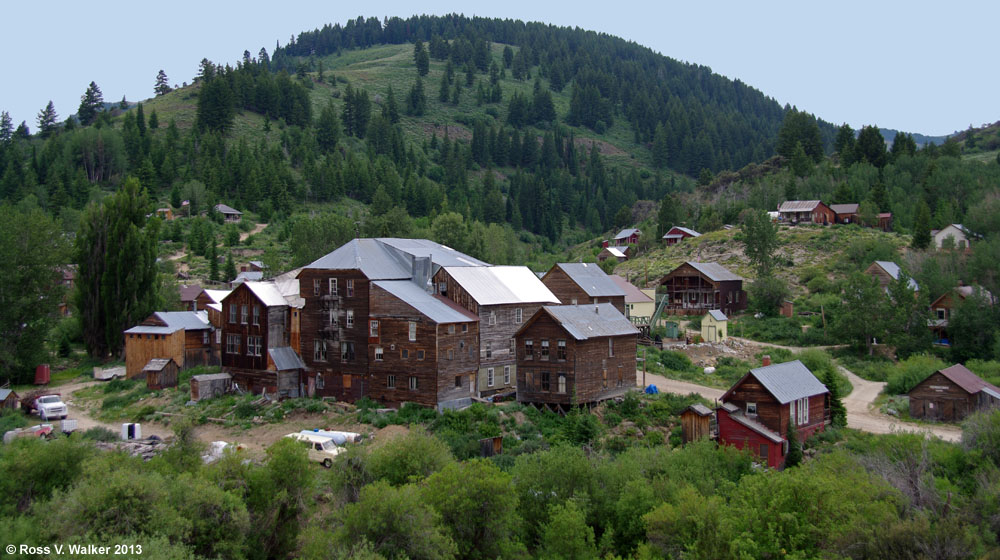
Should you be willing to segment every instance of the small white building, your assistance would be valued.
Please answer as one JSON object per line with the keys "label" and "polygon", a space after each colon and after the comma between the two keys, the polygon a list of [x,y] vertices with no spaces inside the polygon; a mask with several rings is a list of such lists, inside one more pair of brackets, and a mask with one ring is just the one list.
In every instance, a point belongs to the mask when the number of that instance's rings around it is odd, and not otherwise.
{"label": "small white building", "polygon": [[966,227],[961,224],[950,224],[940,230],[932,230],[932,234],[934,245],[937,249],[942,248],[944,241],[950,236],[954,242],[954,248],[963,250],[969,248],[970,244],[970,238],[974,236]]}
{"label": "small white building", "polygon": [[720,310],[711,310],[702,318],[701,329],[701,336],[704,342],[722,342],[727,336],[727,328],[728,320],[725,314]]}

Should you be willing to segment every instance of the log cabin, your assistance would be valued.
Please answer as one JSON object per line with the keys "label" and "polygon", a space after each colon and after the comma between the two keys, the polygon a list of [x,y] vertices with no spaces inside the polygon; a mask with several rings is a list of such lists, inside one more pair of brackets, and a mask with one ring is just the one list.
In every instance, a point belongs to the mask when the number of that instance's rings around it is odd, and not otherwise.
{"label": "log cabin", "polygon": [[556,297],[564,305],[611,303],[621,314],[625,314],[625,292],[595,263],[557,263],[542,277],[541,281]]}
{"label": "log cabin", "polygon": [[778,212],[782,221],[793,224],[810,223],[824,225],[829,225],[835,223],[835,213],[826,205],[818,200],[810,200],[808,201],[785,201],[778,208]]}
{"label": "log cabin", "polygon": [[689,261],[678,267],[662,278],[658,291],[665,293],[667,300],[664,310],[671,314],[680,315],[701,315],[713,309],[721,310],[725,314],[731,316],[747,308],[747,293],[742,289],[743,278],[731,272],[717,263],[704,263]]}
{"label": "log cabin", "polygon": [[908,394],[910,417],[938,421],[959,422],[976,410],[995,408],[1000,406],[1000,389],[982,379],[960,363],[934,372],[911,389]]}
{"label": "log cabin", "polygon": [[544,305],[560,304],[555,296],[529,268],[521,266],[491,266],[487,267],[442,267],[433,278],[438,294],[453,301],[479,318],[478,332],[479,363],[474,394],[480,397],[515,391],[517,365],[514,336],[518,329]]}
{"label": "log cabin", "polygon": [[149,361],[155,358],[173,359],[180,369],[185,369],[199,365],[218,365],[215,355],[212,351],[213,327],[209,322],[206,311],[156,312],[136,326],[124,331],[126,367],[126,378],[143,378],[143,369]]}
{"label": "log cabin", "polygon": [[751,370],[720,398],[722,405],[717,411],[719,442],[742,449],[748,449],[765,464],[773,468],[783,468],[788,450],[786,436],[790,423],[794,428],[800,442],[824,428],[830,421],[830,395],[828,390],[800,360],[771,365],[765,360],[765,366]]}
{"label": "log cabin", "polygon": [[304,306],[301,311],[301,346],[309,385],[317,396],[330,396],[352,402],[367,394],[369,378],[369,356],[374,355],[374,348],[369,349],[368,331],[372,298],[371,282],[385,280],[409,280],[428,292],[432,275],[442,266],[489,266],[484,262],[445,246],[425,239],[361,238],[354,239],[301,269],[297,276]]}
{"label": "log cabin", "polygon": [[683,241],[684,239],[698,237],[702,234],[691,229],[680,226],[673,226],[667,233],[663,235],[662,239],[664,239],[667,245],[674,245]]}
{"label": "log cabin", "polygon": [[516,332],[517,372],[517,402],[564,411],[576,406],[594,404],[623,394],[636,386],[636,350],[638,329],[614,306],[608,303],[579,305],[543,306]]}

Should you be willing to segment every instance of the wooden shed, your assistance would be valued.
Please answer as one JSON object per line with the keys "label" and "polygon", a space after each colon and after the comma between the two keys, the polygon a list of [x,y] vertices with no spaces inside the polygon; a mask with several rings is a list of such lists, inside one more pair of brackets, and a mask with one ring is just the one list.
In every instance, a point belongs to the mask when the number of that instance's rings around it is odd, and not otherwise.
{"label": "wooden shed", "polygon": [[17,409],[19,402],[19,397],[12,389],[0,389],[0,409]]}
{"label": "wooden shed", "polygon": [[142,370],[146,380],[147,387],[151,390],[160,390],[165,388],[176,387],[178,383],[178,375],[179,365],[171,358],[155,358],[150,360]]}
{"label": "wooden shed", "polygon": [[713,414],[712,410],[701,404],[695,404],[690,406],[681,413],[682,433],[682,441],[685,443],[699,439],[711,437],[711,422]]}
{"label": "wooden shed", "polygon": [[190,382],[191,392],[191,400],[196,401],[203,399],[217,397],[227,393],[232,389],[232,376],[227,373],[197,375],[192,377]]}
{"label": "wooden shed", "polygon": [[959,363],[933,373],[910,390],[909,395],[910,417],[930,420],[949,421],[959,421],[979,409],[1000,407],[1000,388],[988,383]]}
{"label": "wooden shed", "polygon": [[721,342],[727,338],[727,328],[728,320],[725,314],[720,310],[711,310],[703,316],[701,326],[701,333],[702,339],[706,342]]}

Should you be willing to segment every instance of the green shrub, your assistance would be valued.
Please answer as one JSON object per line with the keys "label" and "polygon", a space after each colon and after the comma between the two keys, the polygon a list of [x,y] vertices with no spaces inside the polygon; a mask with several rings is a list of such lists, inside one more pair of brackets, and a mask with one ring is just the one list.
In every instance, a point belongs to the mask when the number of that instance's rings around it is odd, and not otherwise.
{"label": "green shrub", "polygon": [[24,413],[17,409],[0,409],[0,436],[6,432],[18,428],[23,427],[28,425],[28,420]]}
{"label": "green shrub", "polygon": [[236,418],[243,419],[251,418],[256,415],[258,408],[251,401],[244,400],[235,405],[233,413]]}
{"label": "green shrub", "polygon": [[81,434],[84,439],[105,442],[110,442],[117,441],[119,437],[115,432],[103,426],[95,426],[85,431]]}
{"label": "green shrub", "polygon": [[947,365],[937,357],[921,354],[911,356],[897,364],[888,375],[886,390],[887,394],[905,394],[935,371],[942,369]]}
{"label": "green shrub", "polygon": [[657,361],[666,369],[676,371],[689,371],[695,368],[689,358],[681,352],[668,350],[660,352],[657,357]]}

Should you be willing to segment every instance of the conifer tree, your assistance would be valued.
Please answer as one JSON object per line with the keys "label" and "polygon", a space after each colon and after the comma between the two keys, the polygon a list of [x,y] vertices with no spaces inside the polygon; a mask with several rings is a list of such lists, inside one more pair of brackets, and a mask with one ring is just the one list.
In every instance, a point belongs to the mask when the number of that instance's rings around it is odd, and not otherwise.
{"label": "conifer tree", "polygon": [[317,143],[320,149],[325,152],[333,151],[339,139],[340,131],[340,123],[332,100],[331,99],[321,112],[316,127],[316,137]]}
{"label": "conifer tree", "polygon": [[214,239],[210,244],[210,247],[208,253],[208,258],[210,262],[210,279],[213,283],[219,281],[219,267],[217,249]]}
{"label": "conifer tree", "polygon": [[160,96],[170,92],[172,89],[169,84],[167,76],[164,70],[160,69],[156,77],[156,81],[154,87],[154,92],[156,96]]}
{"label": "conifer tree", "polygon": [[797,431],[793,423],[790,420],[788,427],[786,436],[788,444],[788,452],[785,459],[785,468],[789,468],[797,466],[802,462],[803,454],[801,444],[798,439]]}
{"label": "conifer tree", "polygon": [[847,423],[847,414],[846,409],[842,401],[839,388],[833,370],[827,370],[824,376],[823,382],[830,393],[831,422],[834,427],[846,427]]}
{"label": "conifer tree", "polygon": [[39,126],[39,130],[42,137],[46,137],[50,135],[55,131],[58,115],[55,110],[53,102],[50,100],[46,106],[38,113],[37,120]]}
{"label": "conifer tree", "polygon": [[7,111],[2,111],[0,114],[0,141],[5,142],[10,141],[13,135],[14,127],[13,129],[12,119]]}
{"label": "conifer tree", "polygon": [[399,122],[400,117],[398,109],[398,105],[396,101],[393,88],[390,86],[387,93],[386,101],[383,107],[382,116],[388,120],[391,124],[395,124]]}
{"label": "conifer tree", "polygon": [[407,114],[414,116],[420,116],[424,114],[426,110],[426,99],[422,79],[418,77],[417,80],[411,88],[407,101]]}
{"label": "conifer tree", "polygon": [[81,102],[77,113],[77,117],[81,124],[85,126],[91,124],[97,116],[99,112],[103,110],[103,95],[96,83],[92,81],[81,98]]}
{"label": "conifer tree", "polygon": [[231,252],[229,252],[226,259],[224,273],[225,277],[225,281],[229,282],[233,281],[237,277],[237,273],[234,261]]}
{"label": "conifer tree", "polygon": [[931,237],[930,233],[931,227],[931,221],[930,210],[926,203],[922,199],[918,206],[914,224],[914,231],[911,246],[916,249],[925,249],[931,244]]}
{"label": "conifer tree", "polygon": [[414,60],[418,72],[418,76],[424,76],[428,74],[429,70],[429,56],[422,41],[416,40],[414,47]]}

